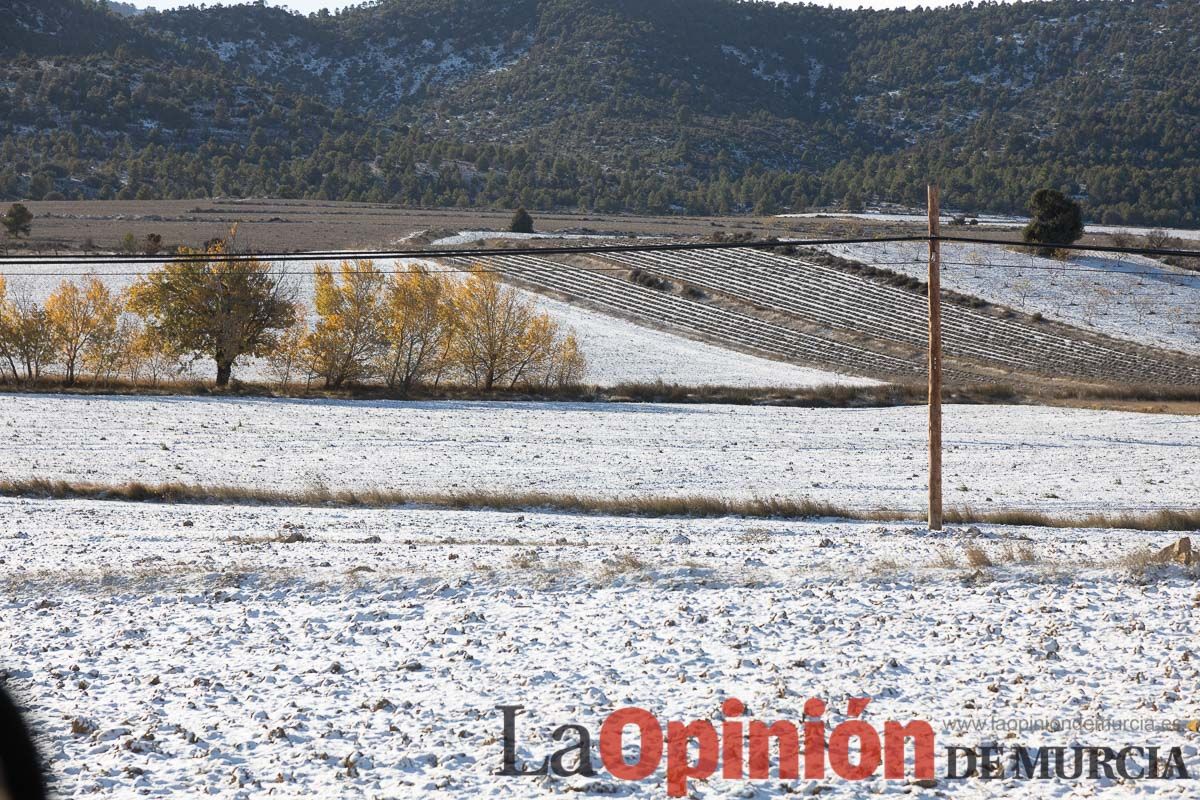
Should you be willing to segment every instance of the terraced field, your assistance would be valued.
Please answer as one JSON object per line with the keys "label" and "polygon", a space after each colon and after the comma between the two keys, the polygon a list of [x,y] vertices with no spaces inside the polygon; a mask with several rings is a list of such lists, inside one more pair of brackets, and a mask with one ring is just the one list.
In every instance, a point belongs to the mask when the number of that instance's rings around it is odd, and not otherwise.
{"label": "terraced field", "polygon": [[[886,379],[921,379],[926,372],[927,301],[923,294],[833,266],[758,250],[711,251],[619,253],[571,260],[570,264],[534,256],[489,257],[488,263],[515,282],[683,333],[791,362]],[[1057,380],[1090,384],[1200,386],[1200,358],[1113,338],[1047,320],[1035,320],[1000,308],[978,309],[946,301],[943,305],[943,333],[947,383],[964,385],[985,382],[1019,385]]]}

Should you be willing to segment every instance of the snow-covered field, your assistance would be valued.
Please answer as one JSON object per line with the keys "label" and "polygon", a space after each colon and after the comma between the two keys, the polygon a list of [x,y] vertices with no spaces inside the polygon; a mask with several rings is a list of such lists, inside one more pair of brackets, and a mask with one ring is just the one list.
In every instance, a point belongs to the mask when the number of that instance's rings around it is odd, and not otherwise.
{"label": "snow-covered field", "polygon": [[538,295],[534,295],[542,308],[562,324],[576,330],[588,360],[587,381],[603,386],[632,382],[679,384],[689,386],[713,385],[747,387],[811,387],[837,384],[858,386],[875,385],[878,381],[769,360],[648,328],[611,316]]}
{"label": "snow-covered field", "polygon": [[[0,395],[0,478],[36,477],[108,482],[163,481],[302,489],[314,486],[419,490],[533,490],[608,495],[643,494],[810,497],[856,508],[920,509],[925,499],[926,420],[924,407],[872,409],[812,409],[713,405],[457,402],[347,402],[179,397],[164,398]],[[1193,417],[1020,406],[951,406],[945,409],[945,490],[947,505],[986,508],[1032,507],[1059,512],[1194,506],[1200,473],[1200,428]]]}
{"label": "snow-covered field", "polygon": [[[796,366],[750,355],[648,328],[616,317],[584,309],[519,289],[564,326],[576,330],[588,363],[585,381],[599,386],[660,381],[668,384],[798,388],[835,384],[868,386],[878,382],[870,379]],[[70,272],[78,283],[85,279],[80,266],[48,263],[13,267],[12,272],[26,273],[8,279],[9,297],[25,295],[42,303],[64,278],[52,273]],[[114,291],[126,289],[135,279],[130,273],[146,269],[144,264],[98,265],[95,270]],[[285,266],[291,280],[295,281],[299,298],[311,309],[313,286],[310,262],[293,262]],[[268,380],[262,366],[248,359],[236,373],[247,380]],[[434,269],[445,269],[432,261],[400,260],[379,265],[381,269],[398,270],[420,263]],[[211,363],[201,362],[192,367],[191,375],[211,377]]]}
{"label": "snow-covered field", "polygon": [[474,230],[476,231],[461,231],[455,235],[441,238],[431,242],[434,247],[451,247],[471,244],[483,240],[501,239],[519,241],[537,240],[541,239],[600,240],[618,238],[617,234],[541,233],[521,233],[502,231]]}
{"label": "snow-covered field", "polygon": [[[860,213],[838,212],[816,212],[776,215],[780,218],[794,218],[817,219],[825,218],[846,219],[856,219],[883,222],[901,222],[925,224],[928,218],[926,214],[868,211]],[[1162,231],[1171,236],[1185,240],[1200,241],[1200,230],[1190,229],[1159,228],[1113,225],[1104,225],[1088,223],[1085,230],[1090,233],[1144,235],[1154,232]],[[1024,217],[982,214],[984,215],[966,215],[971,219],[977,219],[982,225],[1009,228],[1024,227],[1030,219]],[[942,218],[944,222],[951,220],[953,215],[943,211]]]}
{"label": "snow-covered field", "polygon": [[[1157,346],[1200,353],[1200,274],[1173,268],[1144,257],[1081,253],[1066,262],[989,246],[943,242],[943,288],[972,295],[1105,334]],[[927,272],[927,246],[919,242],[839,245],[823,248],[836,255],[925,279]]]}
{"label": "snow-covered field", "polygon": [[[912,528],[838,522],[654,521],[561,515],[211,507],[0,500],[0,656],[7,684],[27,705],[61,797],[531,797],[612,794],[664,797],[663,771],[644,781],[501,777],[501,703],[526,706],[517,728],[520,757],[534,763],[565,744],[549,738],[560,723],[582,724],[595,736],[606,713],[626,705],[643,706],[662,720],[719,719],[722,700],[739,697],[753,719],[802,721],[805,699],[824,698],[830,727],[842,721],[848,697],[873,697],[864,718],[878,730],[885,720],[927,719],[936,731],[937,775],[945,775],[945,746],[987,744],[1176,746],[1195,776],[1199,734],[1173,728],[1195,717],[1197,577],[1180,566],[1139,579],[1120,566],[1123,554],[1169,542],[1162,534],[988,528],[935,535]],[[852,784],[832,776],[824,780],[740,782],[718,778],[691,784],[696,797],[834,796],[1009,797],[1195,797],[1195,780],[1133,782],[1109,779],[946,782],[927,789],[879,778]],[[968,543],[987,551],[997,566],[977,571],[962,565]],[[1171,730],[1084,732],[1097,719],[1116,725],[1164,725]],[[1069,726],[1062,732],[1003,733],[1054,722]],[[299,532],[312,541],[283,542]]]}

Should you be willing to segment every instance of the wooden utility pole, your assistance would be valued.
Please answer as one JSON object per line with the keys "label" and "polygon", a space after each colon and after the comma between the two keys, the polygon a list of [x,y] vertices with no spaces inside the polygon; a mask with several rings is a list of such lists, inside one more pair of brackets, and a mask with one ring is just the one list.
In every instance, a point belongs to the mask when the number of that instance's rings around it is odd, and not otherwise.
{"label": "wooden utility pole", "polygon": [[942,359],[940,281],[941,250],[940,245],[940,202],[939,187],[931,183],[928,187],[928,222],[929,244],[928,283],[928,398],[929,468],[928,523],[929,530],[940,531],[943,526],[942,487]]}

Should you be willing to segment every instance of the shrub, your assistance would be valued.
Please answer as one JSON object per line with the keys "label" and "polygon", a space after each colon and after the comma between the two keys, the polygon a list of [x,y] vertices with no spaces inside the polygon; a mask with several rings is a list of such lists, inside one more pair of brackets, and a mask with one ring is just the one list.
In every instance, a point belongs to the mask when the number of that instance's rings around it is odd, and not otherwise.
{"label": "shrub", "polygon": [[520,207],[516,211],[509,224],[509,231],[517,233],[530,234],[534,233],[534,221],[524,207]]}
{"label": "shrub", "polygon": [[1182,247],[1182,240],[1161,229],[1155,229],[1148,232],[1143,238],[1143,246],[1149,249],[1178,249]]}
{"label": "shrub", "polygon": [[1084,230],[1081,207],[1079,203],[1067,197],[1061,192],[1051,189],[1040,189],[1032,195],[1029,205],[1031,219],[1023,231],[1023,240],[1028,244],[1039,245],[1038,252],[1044,255],[1051,255],[1054,249],[1045,245],[1061,245],[1072,244],[1082,237]]}
{"label": "shrub", "polygon": [[162,250],[163,244],[162,235],[155,233],[148,233],[142,243],[141,250],[146,255],[156,255]]}
{"label": "shrub", "polygon": [[670,282],[660,277],[639,268],[633,268],[629,274],[629,279],[634,283],[643,287],[661,291],[668,292],[672,290],[673,286]]}

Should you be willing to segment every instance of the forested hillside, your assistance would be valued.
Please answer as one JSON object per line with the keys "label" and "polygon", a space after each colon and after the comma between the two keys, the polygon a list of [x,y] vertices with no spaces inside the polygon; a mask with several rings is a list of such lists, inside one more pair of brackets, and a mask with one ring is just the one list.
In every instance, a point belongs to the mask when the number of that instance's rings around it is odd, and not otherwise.
{"label": "forested hillside", "polygon": [[1191,0],[1146,3],[1117,0],[1059,0],[920,11],[869,12],[721,0],[383,0],[335,14],[304,16],[260,5],[199,7],[126,16],[90,0],[8,0],[0,42],[0,195],[6,198],[261,195],[363,200],[414,205],[506,205],[664,212],[765,212],[877,200],[919,203],[926,176],[943,182],[949,205],[971,211],[1020,212],[1032,188],[1054,186],[1085,199],[1090,218],[1112,222],[1200,225],[1200,5]]}

